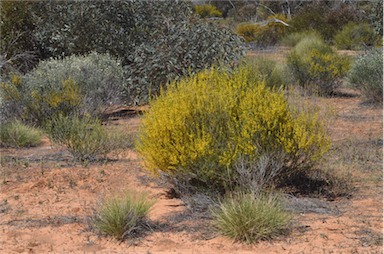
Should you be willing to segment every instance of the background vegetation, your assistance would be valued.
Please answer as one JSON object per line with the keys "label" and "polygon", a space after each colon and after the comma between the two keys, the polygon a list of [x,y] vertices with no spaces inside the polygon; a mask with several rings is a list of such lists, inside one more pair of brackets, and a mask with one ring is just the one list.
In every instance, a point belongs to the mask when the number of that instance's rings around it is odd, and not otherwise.
{"label": "background vegetation", "polygon": [[[383,1],[236,1],[226,0],[197,4],[187,1],[131,1],[87,0],[83,1],[2,1],[0,11],[0,66],[1,146],[18,147],[39,145],[42,133],[30,126],[42,126],[53,143],[67,147],[75,159],[86,165],[91,161],[106,159],[111,152],[132,146],[132,136],[115,130],[104,122],[104,112],[112,106],[150,104],[150,110],[144,115],[136,146],[150,172],[166,176],[174,184],[177,194],[214,193],[213,226],[222,234],[248,243],[271,238],[287,231],[291,216],[284,211],[281,201],[274,193],[276,188],[298,183],[309,189],[313,181],[303,177],[320,171],[315,168],[331,147],[326,125],[327,118],[323,120],[319,110],[299,103],[304,99],[291,97],[290,85],[297,86],[317,95],[335,96],[346,80],[369,100],[382,105],[382,50],[373,48],[382,45]],[[144,197],[135,197],[128,193],[105,200],[95,212],[94,223],[101,233],[123,239],[145,225],[145,218],[152,203]],[[260,57],[251,60],[243,58],[245,46],[253,50],[277,45],[290,47],[287,57],[278,62]],[[342,56],[334,48],[361,51],[357,58]],[[335,183],[347,189],[334,174],[327,178],[318,177],[318,182]]]}

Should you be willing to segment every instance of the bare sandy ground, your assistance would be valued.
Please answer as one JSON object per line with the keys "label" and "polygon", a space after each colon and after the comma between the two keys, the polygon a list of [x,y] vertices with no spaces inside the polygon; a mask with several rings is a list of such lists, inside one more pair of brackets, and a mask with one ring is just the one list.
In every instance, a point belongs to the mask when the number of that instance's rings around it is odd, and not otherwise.
{"label": "bare sandy ground", "polygon": [[[271,241],[264,241],[251,245],[236,243],[219,235],[213,230],[209,218],[191,213],[180,199],[169,199],[165,194],[168,188],[151,177],[142,168],[140,159],[134,151],[127,151],[119,161],[102,164],[93,164],[86,168],[71,164],[69,154],[61,148],[51,146],[47,139],[40,147],[25,149],[1,149],[2,156],[11,156],[18,158],[3,165],[1,170],[0,215],[0,253],[189,253],[332,253],[383,253],[382,241],[383,227],[383,189],[382,178],[375,181],[354,181],[355,190],[350,198],[345,197],[337,198],[333,201],[319,200],[320,204],[326,204],[326,208],[323,212],[307,211],[295,213],[295,217],[290,234]],[[100,235],[90,228],[89,217],[100,198],[110,193],[126,189],[144,191],[157,200],[149,215],[152,224],[149,231],[135,239],[122,242]],[[336,142],[359,137],[363,138],[382,136],[382,109],[362,106],[359,98],[319,99],[319,104],[332,107],[336,118],[331,124],[332,137]],[[139,118],[118,120],[117,124],[134,126],[139,124]],[[369,172],[356,170],[352,172],[354,178],[364,178]]]}

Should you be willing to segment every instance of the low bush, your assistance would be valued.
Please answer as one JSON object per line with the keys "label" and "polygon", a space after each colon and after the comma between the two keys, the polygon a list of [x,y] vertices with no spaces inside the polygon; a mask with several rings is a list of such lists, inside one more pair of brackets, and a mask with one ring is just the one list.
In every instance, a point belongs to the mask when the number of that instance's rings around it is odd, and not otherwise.
{"label": "low bush", "polygon": [[97,230],[106,235],[112,236],[120,240],[132,235],[142,227],[146,225],[145,218],[154,202],[151,200],[144,194],[126,192],[121,195],[116,195],[109,198],[106,198],[96,210],[93,220],[95,226]]}
{"label": "low bush", "polygon": [[247,243],[252,243],[259,240],[269,239],[286,232],[289,227],[291,217],[288,213],[284,211],[282,203],[277,196],[267,195],[262,195],[256,196],[249,194],[240,193],[226,198],[220,205],[219,209],[213,211],[214,224],[219,232],[223,235],[231,238],[236,241],[243,241]]}
{"label": "low bush", "polygon": [[263,57],[255,57],[249,60],[240,68],[244,68],[247,72],[248,77],[247,78],[248,82],[257,84],[259,81],[263,81],[267,87],[274,87],[278,88],[284,86],[285,82],[283,78],[283,66],[278,64],[273,61]]}
{"label": "low bush", "polygon": [[126,134],[114,132],[115,131],[107,131],[101,124],[100,120],[94,118],[88,117],[81,118],[76,116],[70,117],[66,117],[59,115],[52,120],[46,125],[46,129],[52,141],[55,143],[66,146],[76,160],[83,162],[92,161],[101,157],[104,158],[112,151],[118,149],[127,148],[131,142],[131,137]]}
{"label": "low bush", "polygon": [[352,65],[351,69],[348,74],[348,79],[350,84],[355,88],[360,90],[369,101],[379,104],[383,102],[383,51],[380,47],[369,51],[357,57]]}
{"label": "low bush", "polygon": [[266,87],[262,81],[256,83],[248,78],[248,70],[242,67],[231,72],[214,69],[202,72],[188,79],[172,84],[168,91],[163,93],[151,103],[151,109],[143,118],[138,140],[136,147],[140,154],[144,157],[147,169],[155,173],[162,172],[169,175],[177,181],[183,181],[194,187],[215,190],[224,191],[237,185],[234,165],[240,156],[245,155],[255,162],[264,154],[274,152],[284,154],[281,159],[283,168],[278,176],[272,180],[281,179],[306,169],[316,163],[329,148],[329,140],[322,122],[316,113],[309,113],[297,110],[294,105],[289,105],[283,94]]}
{"label": "low bush", "polygon": [[381,40],[380,36],[376,34],[374,28],[367,23],[348,23],[340,32],[335,35],[334,39],[334,43],[338,49],[353,50],[358,50],[370,46],[375,46],[379,44]]}
{"label": "low bush", "polygon": [[222,15],[222,12],[216,8],[216,6],[208,4],[205,4],[201,5],[196,5],[195,8],[196,13],[202,18],[219,17],[223,16]]}
{"label": "low bush", "polygon": [[28,126],[24,124],[19,121],[11,121],[13,122],[4,123],[0,125],[0,146],[5,147],[17,147],[15,148],[24,147],[29,147],[38,146],[41,142],[42,136],[42,132],[38,129]]}
{"label": "low bush", "polygon": [[[95,116],[99,116],[108,106],[120,103],[124,96],[124,80],[123,71],[120,62],[106,54],[92,53],[86,56],[72,56],[67,58],[50,60],[41,62],[32,72],[21,78],[13,79],[9,82],[3,82],[1,86],[3,98],[9,107],[15,104],[22,108],[23,112],[13,111],[13,117],[20,117],[26,120],[32,121],[42,125],[45,121],[49,120],[59,114],[68,115],[77,114],[81,115],[88,114]],[[12,108],[6,112],[12,113]]]}
{"label": "low bush", "polygon": [[340,86],[342,82],[342,79],[346,74],[349,68],[349,59],[345,56],[339,56],[330,46],[326,45],[323,41],[316,38],[305,38],[295,46],[287,56],[287,65],[299,85],[311,92],[316,92],[322,95],[330,95],[334,93],[336,88]]}
{"label": "low bush", "polygon": [[251,42],[259,46],[267,46],[276,44],[287,31],[287,26],[281,22],[287,22],[285,17],[281,15],[275,15],[267,18],[266,22],[260,23],[247,23],[239,24],[236,29],[236,33],[244,38],[247,42]]}

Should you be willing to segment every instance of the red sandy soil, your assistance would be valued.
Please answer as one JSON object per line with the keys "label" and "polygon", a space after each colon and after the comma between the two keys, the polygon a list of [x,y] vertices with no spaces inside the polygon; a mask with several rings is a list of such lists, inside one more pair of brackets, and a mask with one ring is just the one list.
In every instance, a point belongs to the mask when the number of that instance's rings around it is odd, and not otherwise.
{"label": "red sandy soil", "polygon": [[[2,156],[13,156],[19,158],[12,167],[7,164],[1,169],[0,216],[0,253],[186,253],[349,253],[383,253],[382,241],[383,227],[383,196],[382,179],[375,183],[360,181],[354,182],[356,189],[351,198],[337,198],[329,204],[334,211],[327,213],[316,213],[312,212],[296,213],[291,233],[271,241],[262,241],[253,245],[234,243],[230,240],[220,236],[212,230],[209,219],[192,215],[184,203],[178,199],[169,199],[165,194],[168,189],[165,184],[160,184],[141,168],[141,160],[134,151],[127,151],[119,161],[102,164],[92,164],[87,168],[71,164],[68,153],[62,148],[51,146],[47,139],[40,147],[25,149],[1,149]],[[145,191],[157,200],[149,215],[150,220],[158,223],[149,232],[134,240],[120,242],[108,237],[102,236],[90,229],[89,218],[99,199],[106,194],[127,189]],[[341,97],[337,98],[319,99],[319,104],[332,108],[336,118],[331,124],[331,133],[334,140],[339,141],[357,137],[382,136],[382,109],[361,105],[361,99],[354,97]],[[137,126],[140,122],[139,118],[129,118],[116,121],[117,125]],[[45,160],[34,160],[43,156]],[[31,161],[25,166],[25,160]]]}

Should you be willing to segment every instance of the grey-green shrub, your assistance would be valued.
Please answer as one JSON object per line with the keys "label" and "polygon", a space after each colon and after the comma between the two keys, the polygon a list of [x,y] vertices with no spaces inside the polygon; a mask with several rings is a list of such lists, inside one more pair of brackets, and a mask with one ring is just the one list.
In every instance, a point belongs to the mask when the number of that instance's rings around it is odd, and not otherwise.
{"label": "grey-green shrub", "polygon": [[47,123],[46,128],[50,138],[54,143],[66,146],[76,160],[83,162],[87,162],[106,157],[109,153],[117,149],[123,149],[129,147],[132,143],[132,137],[127,134],[115,132],[112,130],[107,131],[98,119],[87,117],[81,118],[77,116],[67,117],[59,115]]}
{"label": "grey-green shrub", "polygon": [[19,121],[11,121],[13,122],[4,123],[0,125],[0,146],[7,147],[29,147],[38,146],[41,142],[42,136],[42,132],[38,129],[28,126],[24,124]]}
{"label": "grey-green shrub", "polygon": [[108,53],[121,59],[126,71],[129,93],[126,99],[128,104],[148,102],[150,94],[154,95],[158,93],[161,86],[165,86],[168,81],[196,71],[220,62],[235,64],[242,55],[241,39],[225,28],[219,28],[202,20],[193,14],[192,2],[186,1],[159,1],[155,0],[145,1],[131,1],[127,0],[115,1],[99,0],[101,1],[43,1],[39,3],[40,14],[36,15],[38,17],[34,34],[34,38],[43,57],[51,57],[66,56],[74,54],[85,54],[91,51],[102,53]]}
{"label": "grey-green shrub", "polygon": [[[108,106],[118,104],[122,102],[124,91],[124,78],[123,69],[120,61],[107,54],[102,54],[92,53],[85,56],[72,56],[62,59],[49,60],[41,62],[33,71],[26,76],[26,84],[33,97],[37,97],[42,98],[51,96],[61,89],[60,84],[68,80],[72,80],[80,94],[80,101],[73,110],[77,110],[79,114],[83,114],[87,113],[96,116],[100,115]],[[42,105],[41,112],[47,117],[55,114],[51,111],[61,111],[60,105],[56,110],[50,105]],[[77,96],[75,94],[65,96]],[[40,103],[40,101],[35,101],[35,103]]]}
{"label": "grey-green shrub", "polygon": [[291,216],[285,211],[284,211],[282,203],[276,195],[271,195],[261,194],[255,197],[254,195],[246,193],[239,193],[228,197],[221,203],[219,208],[213,211],[214,224],[219,233],[236,241],[240,241],[248,243],[252,243],[259,240],[263,240],[272,238],[285,232],[289,227]]}
{"label": "grey-green shrub", "polygon": [[375,31],[373,27],[367,23],[348,23],[342,30],[335,35],[334,39],[334,43],[338,49],[353,50],[357,50],[366,47],[370,46],[374,46],[380,44],[381,38]]}
{"label": "grey-green shrub", "polygon": [[287,57],[287,66],[299,85],[311,92],[317,93],[321,95],[332,95],[338,87],[342,84],[342,79],[346,74],[349,68],[350,63],[348,58],[345,56],[338,55],[331,47],[315,37],[311,37],[309,38],[305,38],[298,43],[290,52]]}
{"label": "grey-green shrub", "polygon": [[[102,54],[92,53],[85,56],[72,56],[62,59],[54,59],[41,62],[34,70],[23,77],[21,84],[11,82],[5,83],[2,87],[4,98],[10,98],[11,102],[16,99],[15,103],[21,106],[24,110],[19,117],[41,124],[59,114],[68,115],[81,115],[88,114],[94,116],[100,116],[106,108],[112,105],[120,104],[126,92],[124,80],[123,69],[120,62],[107,54]],[[12,91],[16,89],[19,90],[19,96],[8,97],[8,90]]]}
{"label": "grey-green shrub", "polygon": [[361,91],[366,98],[367,99],[372,102],[379,103],[383,103],[383,52],[382,48],[377,48],[369,51],[357,57],[352,65],[351,69],[348,74],[348,79],[350,84],[355,88]]}
{"label": "grey-green shrub", "polygon": [[112,236],[120,240],[122,240],[131,235],[141,227],[145,225],[145,218],[154,202],[148,198],[146,194],[140,193],[124,192],[123,194],[114,196],[107,198],[101,203],[100,207],[96,208],[95,214],[93,220],[95,226],[101,233]]}

